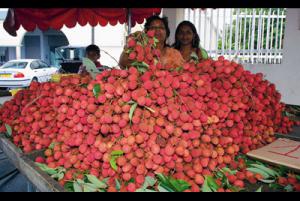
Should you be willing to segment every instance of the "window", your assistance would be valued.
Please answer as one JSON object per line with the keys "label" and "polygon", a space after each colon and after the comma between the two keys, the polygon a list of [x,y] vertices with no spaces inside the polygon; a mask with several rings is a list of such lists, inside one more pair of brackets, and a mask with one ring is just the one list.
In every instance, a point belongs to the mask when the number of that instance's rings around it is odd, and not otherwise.
{"label": "window", "polygon": [[49,68],[49,65],[42,61],[39,61],[39,64],[41,68]]}
{"label": "window", "polygon": [[27,65],[27,62],[8,62],[6,63],[2,66],[0,68],[3,69],[9,69],[7,68],[14,69],[25,69]]}
{"label": "window", "polygon": [[30,66],[31,69],[37,69],[41,68],[38,62],[37,61],[33,61]]}

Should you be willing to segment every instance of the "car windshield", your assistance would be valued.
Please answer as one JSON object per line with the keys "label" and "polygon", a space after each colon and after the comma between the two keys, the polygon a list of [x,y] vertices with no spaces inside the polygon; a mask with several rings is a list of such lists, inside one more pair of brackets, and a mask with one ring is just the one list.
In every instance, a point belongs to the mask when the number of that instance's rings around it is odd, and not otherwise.
{"label": "car windshield", "polygon": [[9,62],[5,63],[2,67],[1,65],[0,69],[9,69],[7,68],[16,69],[24,69],[26,66],[28,62]]}

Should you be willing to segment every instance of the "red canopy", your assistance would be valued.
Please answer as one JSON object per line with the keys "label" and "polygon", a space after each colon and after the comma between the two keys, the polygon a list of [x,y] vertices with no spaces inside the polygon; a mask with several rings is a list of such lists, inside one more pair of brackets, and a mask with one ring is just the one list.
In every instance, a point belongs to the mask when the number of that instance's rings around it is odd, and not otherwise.
{"label": "red canopy", "polygon": [[[15,9],[10,9],[4,22],[4,28],[10,35],[17,36],[16,31],[20,28],[21,24],[23,28],[28,31],[34,31],[37,27],[44,31],[50,28],[58,30],[62,28],[64,24],[69,28],[75,27],[77,23],[84,27],[88,23],[92,26],[97,26],[99,23],[102,27],[108,24],[108,23],[115,26],[118,22],[122,24],[127,22],[128,9],[124,8],[60,8],[40,9],[36,8],[32,9],[24,8],[26,9],[17,8]],[[161,12],[161,8],[130,8],[131,16],[131,22],[133,27],[137,23],[142,23],[144,19],[154,14],[158,14]]]}

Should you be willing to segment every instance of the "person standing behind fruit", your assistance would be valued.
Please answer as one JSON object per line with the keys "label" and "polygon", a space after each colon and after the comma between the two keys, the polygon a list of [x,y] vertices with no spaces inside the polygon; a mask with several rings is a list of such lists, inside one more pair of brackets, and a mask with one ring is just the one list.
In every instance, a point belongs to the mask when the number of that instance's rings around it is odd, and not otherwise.
{"label": "person standing behind fruit", "polygon": [[[155,47],[161,51],[160,62],[164,65],[172,66],[174,68],[178,67],[183,65],[184,61],[179,51],[172,48],[166,42],[170,34],[170,30],[168,25],[168,21],[167,17],[162,17],[155,15],[150,17],[146,20],[144,31],[147,32],[153,30],[155,31],[155,36],[158,40],[157,46]],[[130,66],[130,65],[133,61],[129,60],[128,55],[123,51],[120,57],[119,64],[122,70],[123,69]],[[126,49],[126,46],[123,48]]]}
{"label": "person standing behind fruit", "polygon": [[177,27],[175,33],[175,42],[172,46],[176,49],[179,50],[183,57],[185,61],[189,62],[189,61],[193,60],[200,61],[208,58],[207,52],[202,48],[200,46],[200,39],[194,24],[188,21],[182,21]]}
{"label": "person standing behind fruit", "polygon": [[[97,68],[101,68],[102,66],[100,62],[97,60],[99,60],[101,55],[100,54],[100,48],[96,45],[93,44],[86,47],[86,57],[95,63],[95,64]],[[89,74],[88,73],[86,70],[86,67],[82,64],[79,68],[78,74],[85,75]]]}

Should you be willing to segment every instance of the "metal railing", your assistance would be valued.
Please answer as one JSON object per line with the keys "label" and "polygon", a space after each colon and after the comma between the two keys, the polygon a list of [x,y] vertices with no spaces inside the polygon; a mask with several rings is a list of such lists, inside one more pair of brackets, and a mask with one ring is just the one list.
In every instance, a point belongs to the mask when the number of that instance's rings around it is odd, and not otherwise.
{"label": "metal railing", "polygon": [[280,64],[282,61],[282,54],[286,14],[286,8],[274,8],[266,9],[260,8],[256,9],[238,8],[232,8],[230,9],[207,9],[203,10],[199,9],[185,9],[185,20],[188,20],[194,23],[199,34],[201,46],[205,48],[210,56],[214,58],[220,55],[224,55],[227,59],[235,59],[243,63],[247,63]]}

